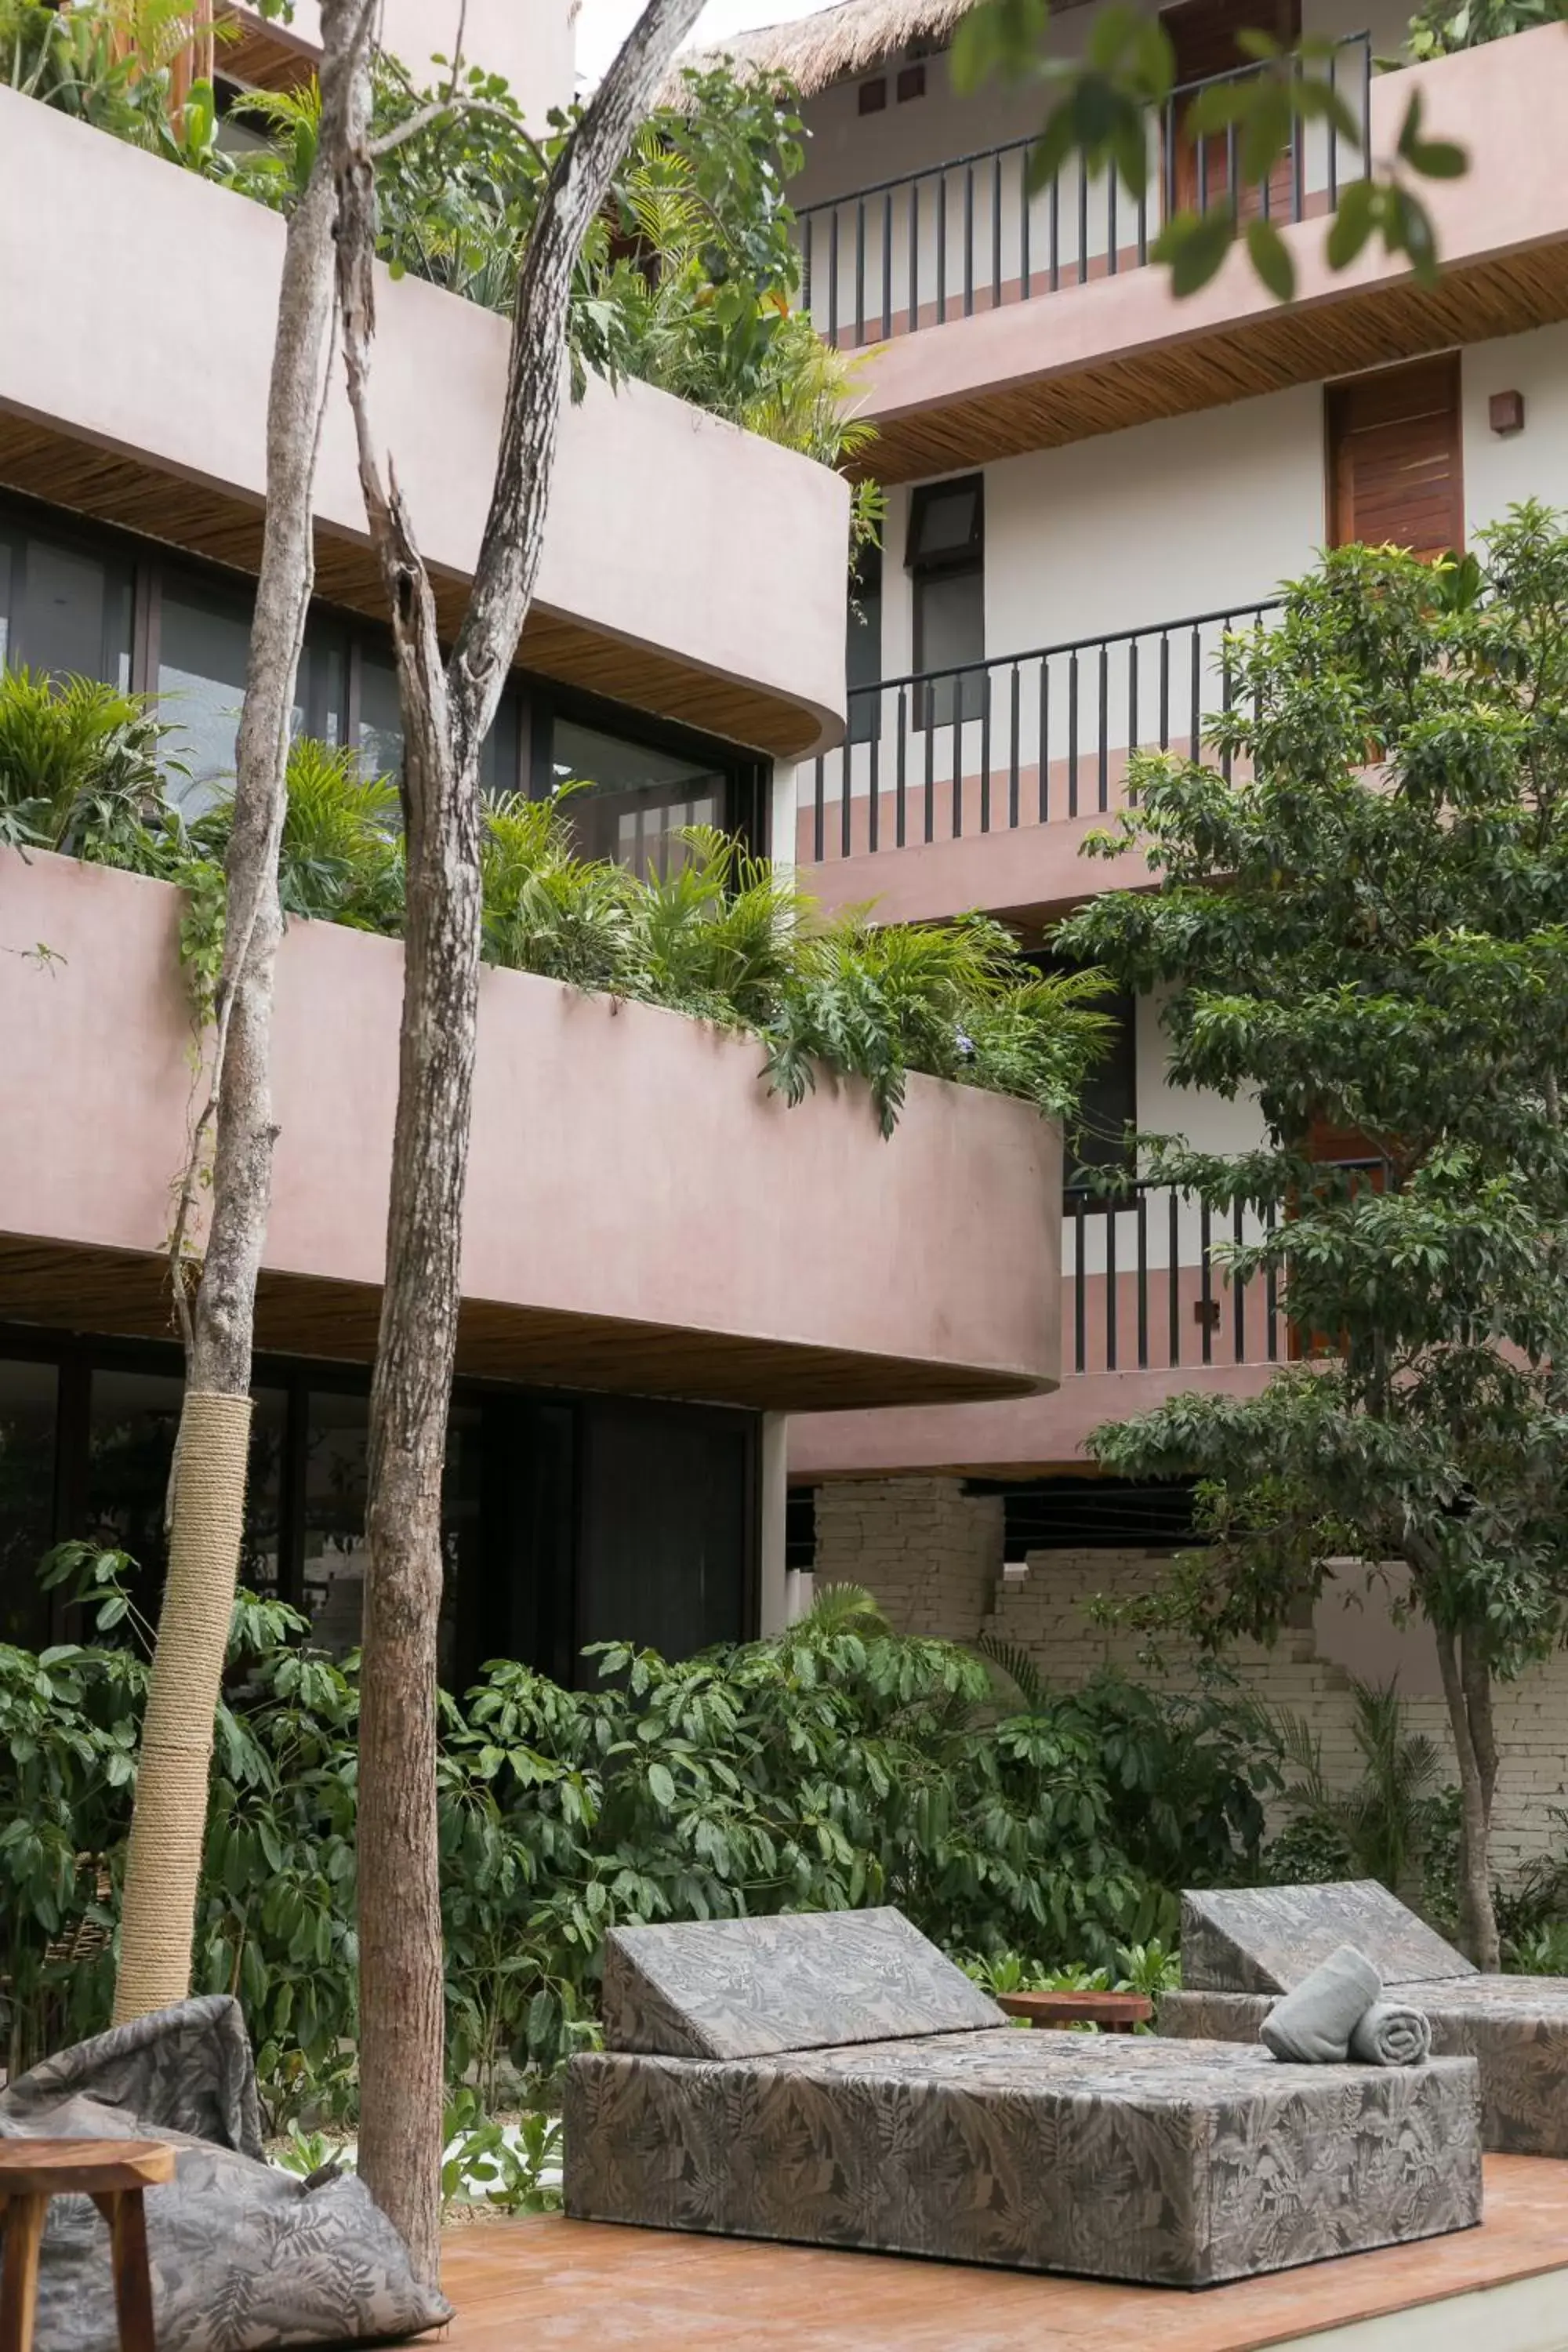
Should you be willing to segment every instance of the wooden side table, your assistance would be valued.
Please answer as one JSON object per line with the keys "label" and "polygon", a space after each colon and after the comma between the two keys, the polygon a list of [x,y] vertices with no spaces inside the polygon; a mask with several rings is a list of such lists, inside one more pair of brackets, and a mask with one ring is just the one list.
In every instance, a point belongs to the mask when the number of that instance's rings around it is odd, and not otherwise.
{"label": "wooden side table", "polygon": [[168,2182],[174,2176],[174,2150],[163,2143],[126,2140],[18,2138],[0,2140],[0,2214],[5,2221],[3,2263],[0,2267],[0,2352],[32,2352],[40,2247],[49,2200],[58,2194],[88,2194],[108,2224],[121,2352],[156,2352],[142,2197],[145,2187]]}
{"label": "wooden side table", "polygon": [[1033,2028],[1063,2029],[1075,2024],[1093,2024],[1111,2032],[1129,2034],[1153,2017],[1153,2001],[1142,1994],[1089,1990],[1043,1990],[996,1995],[997,2005],[1008,2015],[1027,2020]]}

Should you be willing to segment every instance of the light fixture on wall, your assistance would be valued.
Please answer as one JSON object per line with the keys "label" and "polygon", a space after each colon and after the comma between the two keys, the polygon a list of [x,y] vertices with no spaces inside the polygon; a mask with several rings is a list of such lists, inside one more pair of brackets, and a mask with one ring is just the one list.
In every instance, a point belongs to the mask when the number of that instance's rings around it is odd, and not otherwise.
{"label": "light fixture on wall", "polygon": [[1026,1559],[1005,1562],[1002,1570],[1002,1580],[1005,1586],[1019,1586],[1026,1582],[1029,1574],[1029,1561]]}
{"label": "light fixture on wall", "polygon": [[1517,390],[1506,390],[1490,395],[1489,402],[1489,422],[1492,432],[1501,437],[1522,432],[1525,422],[1525,404],[1523,394]]}

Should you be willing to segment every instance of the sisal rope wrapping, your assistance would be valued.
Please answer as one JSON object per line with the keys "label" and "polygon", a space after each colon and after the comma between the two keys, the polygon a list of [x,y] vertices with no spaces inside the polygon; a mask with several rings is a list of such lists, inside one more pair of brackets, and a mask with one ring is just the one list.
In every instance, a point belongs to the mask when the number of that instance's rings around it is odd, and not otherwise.
{"label": "sisal rope wrapping", "polygon": [[144,1719],[125,1885],[114,2011],[117,2024],[184,2000],[189,1991],[195,1914],[204,1843],[215,1723],[240,1552],[252,1406],[249,1397],[186,1391],[181,1417],[168,1569]]}

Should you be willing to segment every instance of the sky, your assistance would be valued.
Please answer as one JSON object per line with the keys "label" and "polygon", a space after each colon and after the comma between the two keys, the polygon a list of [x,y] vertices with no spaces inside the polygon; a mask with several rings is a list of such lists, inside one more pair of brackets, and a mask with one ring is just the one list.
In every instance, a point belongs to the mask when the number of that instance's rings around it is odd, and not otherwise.
{"label": "sky", "polygon": [[[639,13],[639,0],[583,0],[577,25],[576,51],[580,77],[591,83],[601,75]],[[704,46],[754,26],[815,13],[815,6],[827,5],[827,0],[708,0],[693,37]]]}

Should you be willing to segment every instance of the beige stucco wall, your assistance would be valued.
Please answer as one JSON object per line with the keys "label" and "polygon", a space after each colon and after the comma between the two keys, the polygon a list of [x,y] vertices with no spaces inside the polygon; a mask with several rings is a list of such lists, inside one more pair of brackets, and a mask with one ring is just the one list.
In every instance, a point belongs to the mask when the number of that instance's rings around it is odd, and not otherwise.
{"label": "beige stucco wall", "polygon": [[[910,1478],[832,1481],[817,1489],[816,1587],[844,1579],[869,1586],[900,1630],[971,1642],[984,1630],[1028,1652],[1051,1685],[1072,1688],[1104,1665],[1142,1676],[1139,1637],[1097,1626],[1088,1612],[1095,1598],[1130,1598],[1157,1578],[1165,1556],[1139,1549],[1032,1553],[1023,1582],[1002,1580],[1002,1505],[998,1497],[964,1496],[956,1479]],[[1326,1766],[1342,1784],[1358,1780],[1362,1768],[1352,1733],[1351,1676],[1377,1683],[1396,1675],[1412,1729],[1426,1732],[1451,1759],[1447,1720],[1430,1636],[1393,1622],[1386,1585],[1348,1570],[1320,1601],[1312,1626],[1283,1633],[1274,1648],[1239,1644],[1230,1662],[1241,1685],[1270,1705],[1305,1717],[1321,1737]],[[1502,1753],[1496,1840],[1497,1865],[1505,1874],[1531,1853],[1563,1845],[1564,1832],[1549,1810],[1568,1803],[1568,1656],[1561,1656],[1500,1692],[1497,1716]],[[1168,1669],[1175,1687],[1192,1687],[1191,1664],[1173,1652]]]}

